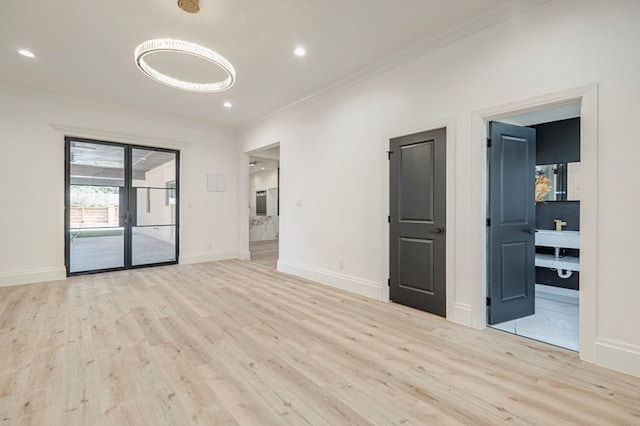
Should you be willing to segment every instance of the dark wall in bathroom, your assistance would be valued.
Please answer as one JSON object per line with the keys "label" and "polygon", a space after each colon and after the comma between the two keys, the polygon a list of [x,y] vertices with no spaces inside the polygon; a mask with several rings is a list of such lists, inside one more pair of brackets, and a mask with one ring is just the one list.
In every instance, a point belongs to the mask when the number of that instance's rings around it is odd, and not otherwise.
{"label": "dark wall in bathroom", "polygon": [[[536,165],[575,162],[580,161],[580,117],[572,119],[564,120],[531,126],[536,129],[537,136],[536,155]],[[580,201],[555,201],[553,202],[542,202],[536,204],[536,229],[555,229],[554,219],[561,219],[568,224],[562,229],[580,231]],[[565,288],[579,290],[579,272],[574,272],[571,277],[564,279],[558,277],[557,272],[548,268],[542,268],[536,267],[536,283]],[[554,248],[536,247],[536,253],[554,254]],[[579,250],[562,250],[561,255],[570,256],[579,256]]]}
{"label": "dark wall in bathroom", "polygon": [[580,117],[530,126],[536,129],[536,165],[575,162],[580,161]]}
{"label": "dark wall in bathroom", "polygon": [[555,229],[555,219],[560,219],[568,224],[562,230],[571,230],[576,231],[580,230],[580,201],[553,201],[551,202],[542,202],[536,203],[536,229]]}
{"label": "dark wall in bathroom", "polygon": [[538,284],[542,284],[551,286],[564,288],[576,290],[579,290],[579,272],[574,272],[569,278],[563,279],[558,277],[557,272],[548,268],[542,268],[536,267],[535,278],[536,276],[535,282]]}

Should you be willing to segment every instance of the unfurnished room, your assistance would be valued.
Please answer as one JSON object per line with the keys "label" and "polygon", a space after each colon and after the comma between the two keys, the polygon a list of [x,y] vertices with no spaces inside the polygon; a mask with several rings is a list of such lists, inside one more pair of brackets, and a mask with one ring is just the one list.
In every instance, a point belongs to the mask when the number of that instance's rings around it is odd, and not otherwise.
{"label": "unfurnished room", "polygon": [[639,145],[635,130],[640,94],[640,2],[636,0],[327,0],[321,1],[139,0],[108,2],[26,0],[6,3],[0,16],[0,144],[2,152],[0,211],[0,425],[486,425],[513,424],[640,425],[640,287],[635,267],[640,240]]}

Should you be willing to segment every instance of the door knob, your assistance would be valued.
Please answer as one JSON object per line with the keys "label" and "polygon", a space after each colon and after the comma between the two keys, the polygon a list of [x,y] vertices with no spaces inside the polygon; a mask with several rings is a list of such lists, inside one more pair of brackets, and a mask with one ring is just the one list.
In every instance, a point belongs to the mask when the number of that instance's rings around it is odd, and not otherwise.
{"label": "door knob", "polygon": [[535,234],[536,231],[535,228],[528,228],[530,229],[526,229],[522,230],[522,232],[529,233],[531,235]]}
{"label": "door knob", "polygon": [[444,229],[442,228],[436,228],[432,230],[432,232],[438,234],[442,234],[444,233]]}

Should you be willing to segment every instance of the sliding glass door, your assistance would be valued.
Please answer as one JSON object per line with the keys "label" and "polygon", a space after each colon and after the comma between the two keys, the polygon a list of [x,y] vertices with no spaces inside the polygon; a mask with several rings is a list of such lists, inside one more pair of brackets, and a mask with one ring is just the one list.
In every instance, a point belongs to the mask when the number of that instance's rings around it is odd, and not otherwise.
{"label": "sliding glass door", "polygon": [[65,225],[67,274],[70,275],[154,265],[177,263],[178,255],[178,189],[179,151],[96,141],[67,137],[66,142],[66,206]]}

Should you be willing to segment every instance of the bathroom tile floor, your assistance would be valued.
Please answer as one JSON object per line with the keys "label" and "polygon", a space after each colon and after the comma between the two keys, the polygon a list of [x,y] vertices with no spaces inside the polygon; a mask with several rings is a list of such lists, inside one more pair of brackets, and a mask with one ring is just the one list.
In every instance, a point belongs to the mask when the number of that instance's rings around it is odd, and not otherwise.
{"label": "bathroom tile floor", "polygon": [[579,334],[578,291],[558,288],[536,284],[535,313],[536,314],[491,326],[497,329],[576,351],[579,351]]}

